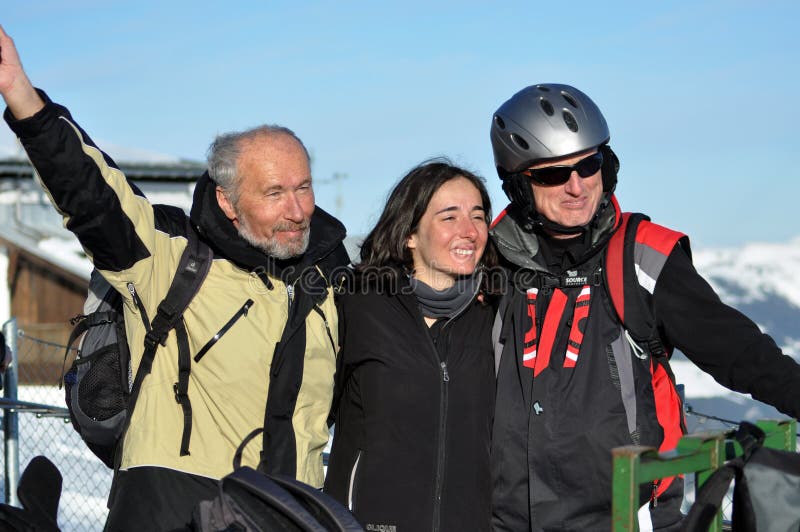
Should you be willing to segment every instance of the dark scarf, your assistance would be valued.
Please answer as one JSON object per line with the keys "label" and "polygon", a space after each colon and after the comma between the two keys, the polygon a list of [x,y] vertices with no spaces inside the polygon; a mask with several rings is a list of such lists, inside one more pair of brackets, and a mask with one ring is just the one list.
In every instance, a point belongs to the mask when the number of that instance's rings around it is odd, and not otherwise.
{"label": "dark scarf", "polygon": [[479,291],[483,273],[477,272],[469,276],[459,277],[451,287],[440,291],[413,277],[409,277],[409,282],[420,306],[423,316],[436,319],[443,318],[452,319],[461,313],[474,299]]}

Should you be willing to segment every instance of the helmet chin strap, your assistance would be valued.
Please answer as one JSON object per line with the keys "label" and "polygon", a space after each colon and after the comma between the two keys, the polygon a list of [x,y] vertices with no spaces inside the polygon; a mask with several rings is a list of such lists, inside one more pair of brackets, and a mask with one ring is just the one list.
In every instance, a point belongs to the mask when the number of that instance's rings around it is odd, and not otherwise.
{"label": "helmet chin strap", "polygon": [[570,227],[559,224],[548,219],[538,213],[534,213],[534,226],[539,228],[546,233],[554,233],[562,235],[568,235],[577,236],[586,233],[589,229],[589,224],[578,226],[574,226]]}
{"label": "helmet chin strap", "polygon": [[601,215],[610,203],[612,192],[610,191],[604,194],[596,212],[588,223],[584,225],[574,226],[565,226],[547,218],[537,211],[532,202],[525,205],[520,205],[512,202],[512,209],[508,212],[523,230],[530,233],[535,232],[542,232],[550,234],[569,235],[578,236],[586,233],[593,229]]}
{"label": "helmet chin strap", "polygon": [[577,235],[582,234],[588,231],[589,225],[569,227],[559,224],[548,219],[536,211],[532,203],[522,205],[513,201],[510,207],[508,213],[525,232],[532,233],[552,233],[568,235]]}

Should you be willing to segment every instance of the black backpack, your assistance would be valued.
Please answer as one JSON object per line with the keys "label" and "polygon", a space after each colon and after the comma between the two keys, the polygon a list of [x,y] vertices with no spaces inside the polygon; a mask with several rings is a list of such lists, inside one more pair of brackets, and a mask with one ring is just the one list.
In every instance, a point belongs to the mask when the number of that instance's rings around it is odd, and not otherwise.
{"label": "black backpack", "polygon": [[311,486],[284,475],[266,475],[248,467],[240,467],[219,482],[219,494],[215,499],[201,502],[193,512],[192,530],[199,532],[235,531],[248,532],[273,531],[296,532],[363,532],[364,530],[347,509],[329,495]]}
{"label": "black backpack", "polygon": [[706,531],[720,508],[733,479],[734,481],[732,522],[734,531],[800,531],[800,454],[763,447],[765,435],[761,428],[743,421],[733,437],[742,447],[743,455],[729,461],[710,476],[697,492],[696,498],[683,525],[684,531]]}
{"label": "black backpack", "polygon": [[210,248],[201,241],[187,222],[187,245],[181,257],[170,288],[151,324],[133,285],[128,285],[148,333],[145,339],[145,350],[135,377],[132,372],[120,294],[108,284],[96,270],[92,272],[88,297],[83,314],[72,320],[74,328],[70,336],[65,354],[65,363],[72,344],[83,334],[77,356],[63,378],[66,403],[73,426],[94,453],[111,469],[118,465],[120,443],[128,426],[143,379],[150,373],[158,345],[164,345],[171,330],[175,329],[179,348],[179,378],[175,386],[176,401],[182,406],[184,414],[184,430],[181,445],[181,455],[187,455],[191,430],[191,407],[187,393],[190,367],[190,357],[187,334],[182,318],[183,313],[199,289],[210,268],[213,254]]}

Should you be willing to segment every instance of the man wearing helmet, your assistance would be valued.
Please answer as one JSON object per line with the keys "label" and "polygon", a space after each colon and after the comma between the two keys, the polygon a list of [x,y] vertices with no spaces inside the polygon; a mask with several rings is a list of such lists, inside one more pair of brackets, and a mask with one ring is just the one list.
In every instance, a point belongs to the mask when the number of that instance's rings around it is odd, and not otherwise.
{"label": "man wearing helmet", "polygon": [[[644,316],[626,313],[624,325],[615,309],[608,281],[613,259],[608,251],[612,236],[626,221],[614,197],[619,161],[609,145],[610,133],[602,113],[587,95],[568,85],[542,84],[524,88],[499,107],[492,120],[491,138],[497,169],[511,203],[494,223],[491,234],[510,273],[510,286],[502,300],[495,325],[497,388],[493,441],[493,522],[495,530],[607,530],[611,523],[611,448],[635,443],[670,450],[685,431],[680,404],[666,355],[675,346],[723,385],[770,404],[792,417],[800,417],[800,367],[748,318],[723,303],[692,266],[687,238],[683,234],[643,221],[636,232],[634,285],[653,320],[650,339],[634,341],[630,324]],[[641,488],[640,528],[665,530],[679,527],[682,479],[670,477]]]}

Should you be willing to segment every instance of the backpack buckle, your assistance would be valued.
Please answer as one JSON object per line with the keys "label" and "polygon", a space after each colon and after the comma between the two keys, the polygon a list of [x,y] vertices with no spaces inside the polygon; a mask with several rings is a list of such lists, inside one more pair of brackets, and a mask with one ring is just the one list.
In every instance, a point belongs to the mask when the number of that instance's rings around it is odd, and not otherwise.
{"label": "backpack buckle", "polygon": [[[165,300],[158,306],[157,311],[157,318],[159,317],[168,323],[172,322],[178,313],[178,310],[171,305]],[[156,322],[155,318],[153,321]]]}
{"label": "backpack buckle", "polygon": [[157,344],[166,345],[167,334],[158,335],[152,328],[145,336],[144,340],[144,344],[147,349],[154,350],[159,346]]}
{"label": "backpack buckle", "polygon": [[188,398],[188,394],[180,392],[179,387],[179,385],[176,381],[173,385],[174,397],[176,401],[176,403],[181,404],[183,404],[186,398]]}

